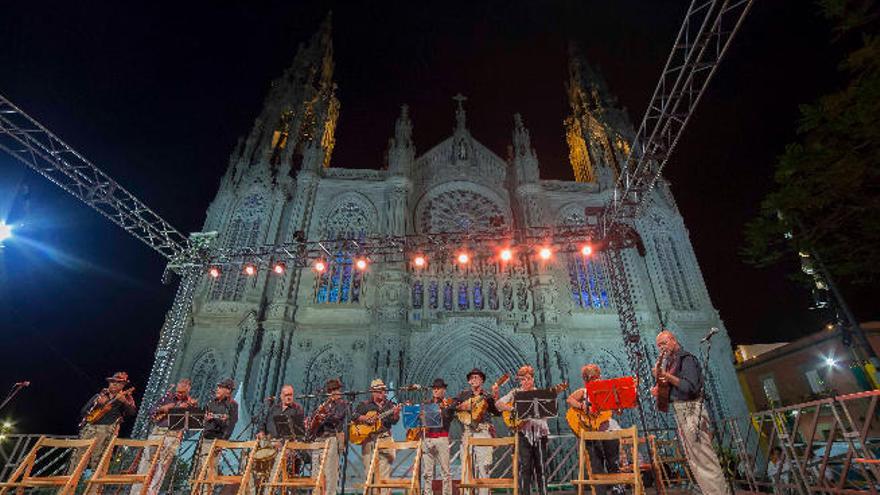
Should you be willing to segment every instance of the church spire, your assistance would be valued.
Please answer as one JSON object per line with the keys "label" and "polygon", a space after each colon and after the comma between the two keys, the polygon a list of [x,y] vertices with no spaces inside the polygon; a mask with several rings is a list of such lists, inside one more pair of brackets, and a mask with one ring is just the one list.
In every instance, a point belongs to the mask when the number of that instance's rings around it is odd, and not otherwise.
{"label": "church spire", "polygon": [[401,112],[395,123],[395,130],[394,137],[390,140],[388,154],[388,167],[390,172],[394,175],[407,175],[410,173],[415,156],[415,149],[412,139],[412,123],[409,116],[409,107],[405,104],[401,106]]}
{"label": "church spire", "polygon": [[538,182],[539,177],[539,167],[536,153],[531,144],[529,131],[525,126],[521,115],[517,112],[514,116],[514,122],[512,154],[511,158],[517,184]]}
{"label": "church spire", "polygon": [[452,98],[457,104],[455,115],[456,121],[456,131],[464,131],[466,128],[466,113],[463,104],[468,98],[460,93],[458,93]]}

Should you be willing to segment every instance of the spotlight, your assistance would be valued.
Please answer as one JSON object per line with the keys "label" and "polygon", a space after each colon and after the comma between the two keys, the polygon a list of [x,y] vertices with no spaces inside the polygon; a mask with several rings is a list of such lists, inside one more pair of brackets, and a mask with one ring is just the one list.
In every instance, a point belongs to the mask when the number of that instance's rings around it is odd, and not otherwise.
{"label": "spotlight", "polygon": [[13,229],[12,225],[7,225],[4,221],[0,221],[0,243],[12,237],[12,233]]}
{"label": "spotlight", "polygon": [[12,424],[11,422],[7,421],[6,421],[2,423],[2,428],[5,429],[11,429],[13,425]]}
{"label": "spotlight", "polygon": [[826,366],[831,367],[836,367],[837,361],[832,357],[827,357],[826,356],[825,361]]}
{"label": "spotlight", "polygon": [[221,274],[220,268],[215,266],[211,266],[208,271],[208,275],[213,278],[218,278]]}
{"label": "spotlight", "polygon": [[508,248],[505,248],[500,251],[499,256],[499,257],[502,261],[506,262],[511,260],[513,255],[512,250]]}
{"label": "spotlight", "polygon": [[286,264],[282,262],[278,262],[274,264],[273,268],[273,272],[278,275],[283,275],[286,269]]}
{"label": "spotlight", "polygon": [[326,264],[321,260],[316,260],[314,264],[313,263],[313,268],[316,272],[321,273],[325,271],[326,269]]}
{"label": "spotlight", "polygon": [[419,268],[423,268],[426,264],[426,258],[422,255],[418,255],[413,259],[413,263],[415,267]]}
{"label": "spotlight", "polygon": [[368,263],[366,259],[362,258],[355,260],[355,265],[358,270],[363,271],[367,269]]}
{"label": "spotlight", "polygon": [[592,248],[588,243],[581,248],[581,254],[586,257],[590,256],[593,252]]}
{"label": "spotlight", "polygon": [[548,247],[542,247],[539,251],[539,257],[543,260],[548,260],[552,257],[552,252],[550,248]]}
{"label": "spotlight", "polygon": [[247,276],[251,276],[255,275],[257,271],[256,267],[252,264],[246,264],[243,269],[243,271]]}
{"label": "spotlight", "polygon": [[459,264],[467,264],[469,261],[469,255],[466,253],[462,252],[457,256],[457,260]]}

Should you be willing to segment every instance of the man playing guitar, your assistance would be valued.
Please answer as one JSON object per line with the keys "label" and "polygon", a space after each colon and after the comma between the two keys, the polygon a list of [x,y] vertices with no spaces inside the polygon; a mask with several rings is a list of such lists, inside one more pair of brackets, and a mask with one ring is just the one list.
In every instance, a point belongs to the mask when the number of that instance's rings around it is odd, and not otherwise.
{"label": "man playing guitar", "polygon": [[[601,441],[588,441],[587,446],[589,453],[591,466],[593,473],[615,473],[619,471],[619,442],[615,440],[605,440]],[[590,403],[586,388],[588,383],[601,379],[601,370],[597,364],[586,364],[581,369],[584,386],[571,394],[566,401],[569,407],[581,411],[586,415],[591,416],[590,409]],[[607,420],[599,422],[598,431],[606,431],[619,430],[620,426],[609,414]],[[597,495],[604,495],[607,491],[607,485],[594,485]]]}
{"label": "man playing guitar", "polygon": [[[129,383],[128,373],[120,371],[107,378],[108,386],[93,396],[81,410],[81,419],[79,437],[83,439],[97,438],[87,468],[94,470],[111,439],[118,433],[119,426],[126,416],[133,416],[138,412],[132,394],[134,388],[124,389]],[[71,470],[79,460],[79,455],[75,454],[71,456]]]}
{"label": "man playing guitar", "polygon": [[[149,495],[155,495],[159,493],[163,479],[169,468],[180,445],[183,429],[175,431],[169,429],[169,413],[172,409],[179,408],[186,409],[194,412],[198,410],[198,402],[190,396],[191,382],[189,378],[183,378],[174,386],[174,390],[163,396],[153,409],[150,415],[152,426],[149,436],[149,440],[162,440],[159,459],[150,485],[146,491],[141,491],[142,485],[133,485],[131,495],[143,493]],[[149,469],[150,461],[153,456],[153,449],[147,449],[140,458],[139,472],[145,472]]]}
{"label": "man playing guitar", "polygon": [[[390,437],[390,428],[400,420],[400,405],[394,403],[388,399],[386,393],[387,387],[381,379],[373,379],[370,385],[371,396],[369,400],[361,402],[355,409],[355,423],[374,426],[379,420],[378,429],[373,433],[361,444],[363,465],[365,466],[365,470],[369,469],[376,440],[380,438]],[[378,452],[379,457],[378,466],[383,478],[388,478],[391,474],[391,466],[394,461],[394,453],[389,451]],[[381,490],[382,495],[390,494],[390,490]],[[376,419],[382,414],[386,415],[380,419]]]}
{"label": "man playing guitar", "polygon": [[[530,495],[533,479],[537,484],[540,494],[544,494],[546,490],[543,468],[543,462],[547,447],[549,428],[546,419],[525,419],[520,425],[515,434],[520,436],[519,441],[519,494]],[[535,390],[534,369],[531,365],[523,365],[517,372],[517,379],[520,385],[495,401],[496,408],[503,411],[510,411],[514,409],[514,399],[517,392]],[[493,394],[497,395],[497,387],[493,386]]]}
{"label": "man playing guitar", "polygon": [[[326,401],[317,407],[308,423],[307,434],[314,437],[316,441],[321,442],[330,440],[325,467],[325,489],[323,493],[330,495],[335,495],[338,484],[339,461],[341,448],[344,447],[344,426],[349,407],[349,403],[342,396],[342,382],[336,378],[330,378],[325,385],[325,390],[328,396]],[[311,455],[313,467],[319,465],[323,454],[323,450],[312,450]],[[313,469],[314,475],[318,473]]]}
{"label": "man playing guitar", "polygon": [[229,439],[234,429],[238,419],[238,403],[231,397],[235,384],[232,378],[224,380],[217,384],[214,399],[205,404],[205,419],[199,451],[198,461],[192,472],[197,475],[202,464],[207,458],[214,439]]}
{"label": "man playing guitar", "polygon": [[431,428],[425,429],[423,444],[422,495],[429,495],[433,493],[432,484],[434,477],[435,466],[439,467],[440,474],[442,481],[442,495],[452,495],[452,484],[450,470],[450,458],[449,429],[453,416],[454,409],[452,400],[446,397],[447,383],[441,378],[436,378],[432,384],[432,398],[429,403],[439,404],[441,417],[441,426],[437,428]]}
{"label": "man playing guitar", "polygon": [[[456,410],[472,414],[476,403],[485,403],[487,407],[482,417],[471,414],[469,424],[463,424],[463,437],[484,438],[492,438],[494,434],[494,429],[491,422],[491,417],[501,414],[495,406],[495,401],[498,397],[497,387],[491,394],[483,389],[485,374],[482,370],[475,368],[465,376],[470,388],[463,391],[455,398]],[[490,476],[493,453],[492,447],[475,447],[473,458],[476,471],[475,476],[481,478],[486,478]],[[488,488],[479,488],[479,495],[488,495]]]}

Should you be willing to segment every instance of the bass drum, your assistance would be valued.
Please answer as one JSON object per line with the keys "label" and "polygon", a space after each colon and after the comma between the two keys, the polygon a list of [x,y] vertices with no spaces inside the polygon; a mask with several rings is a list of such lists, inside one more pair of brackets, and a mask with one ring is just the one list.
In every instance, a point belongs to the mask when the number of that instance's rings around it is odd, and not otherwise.
{"label": "bass drum", "polygon": [[278,447],[271,442],[261,440],[257,449],[253,455],[253,465],[252,472],[254,477],[260,480],[265,481],[269,479],[276,458],[278,454]]}

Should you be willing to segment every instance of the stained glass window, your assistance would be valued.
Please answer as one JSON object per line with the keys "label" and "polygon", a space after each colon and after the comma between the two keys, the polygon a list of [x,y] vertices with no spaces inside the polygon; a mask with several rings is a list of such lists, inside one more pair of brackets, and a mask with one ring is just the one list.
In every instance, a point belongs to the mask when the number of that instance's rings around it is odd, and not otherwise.
{"label": "stained glass window", "polygon": [[419,309],[422,307],[423,295],[423,288],[421,280],[415,280],[412,286],[412,307],[415,309]]}
{"label": "stained glass window", "polygon": [[478,281],[474,281],[473,288],[473,295],[474,309],[482,310],[484,306],[482,285],[481,281],[477,280]]}
{"label": "stained glass window", "polygon": [[435,280],[431,280],[429,283],[428,289],[429,309],[437,309],[439,304],[439,297],[438,282]]}
{"label": "stained glass window", "polygon": [[594,257],[585,258],[579,255],[571,255],[568,262],[569,277],[572,299],[576,306],[587,309],[598,309],[610,306],[605,270],[601,262]]}
{"label": "stained glass window", "polygon": [[465,280],[459,283],[458,292],[458,306],[459,310],[468,310],[468,284]]}
{"label": "stained glass window", "polygon": [[444,291],[443,306],[445,310],[450,311],[453,309],[453,286],[451,282],[447,281],[444,285]]}

